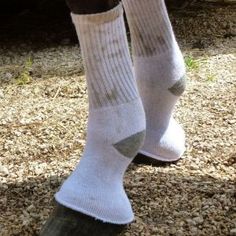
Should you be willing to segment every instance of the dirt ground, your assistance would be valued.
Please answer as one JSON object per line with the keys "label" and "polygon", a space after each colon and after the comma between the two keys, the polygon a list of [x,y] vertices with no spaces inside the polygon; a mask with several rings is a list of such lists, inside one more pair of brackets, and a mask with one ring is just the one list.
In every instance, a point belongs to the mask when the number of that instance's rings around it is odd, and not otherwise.
{"label": "dirt ground", "polygon": [[[171,12],[171,17],[177,36],[186,59],[188,71],[188,83],[187,90],[177,106],[175,116],[185,128],[187,137],[187,149],[181,161],[175,165],[156,167],[132,164],[125,175],[125,187],[131,200],[136,217],[123,236],[154,235],[166,236],[170,235],[177,236],[218,236],[236,235],[236,134],[236,104],[236,6],[216,6],[205,4],[201,6],[195,5],[184,11]],[[79,49],[76,43],[76,37],[68,15],[57,14],[53,16],[35,15],[28,11],[14,17],[1,16],[0,41],[0,235],[4,236],[21,235],[36,235],[52,209],[52,197],[62,182],[74,168],[81,155],[85,144],[87,117],[87,93]]]}

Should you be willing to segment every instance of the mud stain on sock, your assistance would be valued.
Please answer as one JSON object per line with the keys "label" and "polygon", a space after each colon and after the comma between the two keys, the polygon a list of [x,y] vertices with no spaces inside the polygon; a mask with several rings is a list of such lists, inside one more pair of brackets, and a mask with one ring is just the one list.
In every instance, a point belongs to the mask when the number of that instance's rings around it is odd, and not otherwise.
{"label": "mud stain on sock", "polygon": [[113,104],[113,101],[116,105],[117,104],[118,96],[119,96],[118,92],[116,88],[111,89],[107,94],[107,98],[110,103]]}
{"label": "mud stain on sock", "polygon": [[154,32],[145,33],[145,34],[141,32],[138,26],[134,26],[132,34],[134,35],[134,42],[139,42],[135,44],[134,45],[135,49],[134,52],[136,56],[143,56],[150,57],[156,55],[158,50],[160,50],[160,45],[162,48],[166,48],[167,44],[166,40],[161,36],[156,34],[154,30]]}
{"label": "mud stain on sock", "polygon": [[90,94],[90,98],[94,107],[96,108],[97,107],[102,107],[102,103],[103,105],[102,100],[100,94],[100,93],[98,90],[97,92],[96,85],[93,85],[95,84],[91,82],[90,84],[89,82],[89,86],[91,87],[90,91],[93,91],[91,95]]}
{"label": "mud stain on sock", "polygon": [[113,41],[112,39],[112,44],[115,45],[119,45],[119,41],[120,42],[118,39],[114,39]]}
{"label": "mud stain on sock", "polygon": [[97,85],[91,82],[88,83],[88,84],[90,88],[89,90],[92,91],[90,95],[89,93],[89,98],[91,102],[91,106],[94,108],[100,108],[106,106],[111,106],[118,105],[119,103],[119,99],[120,95],[118,89],[115,87],[109,90],[103,90],[99,89]]}
{"label": "mud stain on sock", "polygon": [[184,75],[182,78],[175,83],[172,87],[168,89],[173,95],[177,96],[181,96],[185,90],[186,88],[186,78]]}
{"label": "mud stain on sock", "polygon": [[145,130],[140,132],[139,132],[115,144],[113,144],[113,147],[124,156],[129,158],[133,158],[137,153],[144,140],[146,132]]}
{"label": "mud stain on sock", "polygon": [[122,50],[120,49],[118,50],[117,51],[110,54],[108,54],[107,58],[109,59],[122,58],[123,54]]}

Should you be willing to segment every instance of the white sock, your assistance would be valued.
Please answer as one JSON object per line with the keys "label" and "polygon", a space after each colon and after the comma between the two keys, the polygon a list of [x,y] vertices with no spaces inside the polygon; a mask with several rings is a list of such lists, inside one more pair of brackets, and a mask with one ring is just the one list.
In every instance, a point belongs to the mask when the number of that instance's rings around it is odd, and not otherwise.
{"label": "white sock", "polygon": [[133,73],[132,68],[132,64],[129,53],[123,17],[123,10],[121,4],[112,10],[103,13],[87,15],[78,15],[72,14],[72,18],[78,34],[85,66],[89,98],[89,116],[86,147],[82,158],[79,164],[75,170],[64,183],[55,197],[58,202],[67,207],[106,222],[117,224],[125,224],[130,223],[133,219],[133,214],[131,206],[123,187],[123,176],[125,171],[138,151],[144,140],[146,124],[144,112]]}
{"label": "white sock", "polygon": [[123,0],[128,21],[131,33],[135,72],[140,93],[146,114],[147,124],[147,130],[145,143],[140,153],[159,160],[166,161],[174,161],[178,160],[185,150],[185,138],[184,131],[177,122],[173,119],[172,115],[173,109],[179,97],[183,92],[185,88],[185,67],[183,57],[175,38],[165,5],[164,0]]}

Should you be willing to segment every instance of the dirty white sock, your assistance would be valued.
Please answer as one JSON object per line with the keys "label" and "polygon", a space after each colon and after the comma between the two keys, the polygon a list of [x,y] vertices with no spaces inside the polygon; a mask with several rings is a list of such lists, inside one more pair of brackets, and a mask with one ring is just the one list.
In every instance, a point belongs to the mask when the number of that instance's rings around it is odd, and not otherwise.
{"label": "dirty white sock", "polygon": [[113,9],[104,13],[85,15],[78,15],[72,14],[72,18],[78,34],[85,66],[89,98],[89,117],[87,135],[87,142],[83,156],[75,170],[64,183],[59,191],[56,195],[56,200],[61,204],[76,211],[78,211],[106,222],[117,224],[125,224],[130,223],[133,219],[133,214],[131,206],[123,187],[123,174],[143,143],[145,134],[145,117],[144,112],[132,70],[132,64],[129,53],[124,23],[122,6],[120,5]]}
{"label": "dirty white sock", "polygon": [[155,159],[165,161],[174,161],[178,160],[185,150],[185,137],[184,132],[180,125],[173,119],[172,114],[174,106],[185,89],[185,67],[183,57],[175,38],[165,5],[164,0],[123,0],[131,34],[135,73],[140,93],[146,114],[147,124],[147,131],[145,143],[140,152]]}

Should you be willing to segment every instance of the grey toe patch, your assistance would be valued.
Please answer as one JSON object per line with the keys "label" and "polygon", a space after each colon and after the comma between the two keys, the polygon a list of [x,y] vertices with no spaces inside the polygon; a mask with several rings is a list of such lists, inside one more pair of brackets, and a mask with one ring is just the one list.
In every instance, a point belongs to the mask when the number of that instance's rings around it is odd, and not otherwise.
{"label": "grey toe patch", "polygon": [[145,129],[144,131],[139,132],[127,138],[122,140],[115,144],[113,144],[113,147],[120,153],[124,156],[129,158],[133,158],[137,153],[144,140],[146,132],[145,133]]}
{"label": "grey toe patch", "polygon": [[172,87],[168,89],[173,95],[177,96],[181,96],[185,90],[186,86],[186,79],[184,75],[182,78],[175,83]]}

